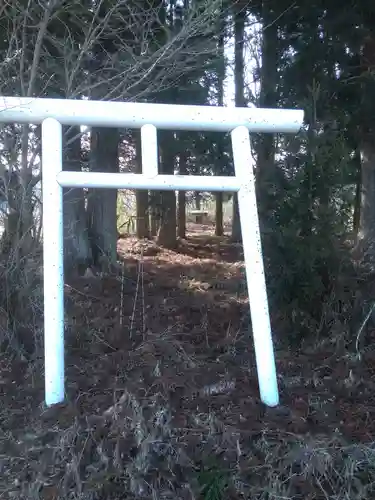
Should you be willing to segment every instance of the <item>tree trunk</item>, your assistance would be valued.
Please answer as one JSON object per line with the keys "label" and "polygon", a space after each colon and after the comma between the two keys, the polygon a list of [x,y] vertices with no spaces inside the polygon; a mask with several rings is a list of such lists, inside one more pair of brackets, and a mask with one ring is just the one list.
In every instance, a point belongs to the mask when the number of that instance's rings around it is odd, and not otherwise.
{"label": "tree trunk", "polygon": [[[157,240],[159,245],[163,246],[170,249],[175,249],[177,245],[176,224],[176,220],[177,216],[176,211],[176,198],[175,191],[163,191],[161,195],[161,222]],[[161,169],[161,173],[173,175],[175,163],[173,132],[165,131],[160,132],[161,139],[160,140],[162,156]]]}
{"label": "tree trunk", "polygon": [[311,104],[310,109],[307,110],[306,117],[308,123],[307,136],[307,161],[305,165],[303,178],[301,184],[301,190],[307,203],[305,209],[305,214],[302,220],[300,235],[307,241],[313,236],[314,222],[314,211],[315,201],[318,197],[316,176],[317,156],[317,150],[318,146],[316,138],[317,124],[316,101],[315,90],[312,88],[311,97]]}
{"label": "tree trunk", "polygon": [[[88,235],[86,218],[84,190],[80,188],[63,188],[63,195],[64,238],[64,269],[68,273],[85,268],[91,260],[92,255]],[[70,127],[64,135],[64,170],[73,171],[80,171],[82,166],[81,151],[81,140],[79,127]]]}
{"label": "tree trunk", "polygon": [[160,227],[160,214],[161,196],[161,192],[157,191],[151,191],[150,194],[149,204],[150,208],[150,232],[152,237],[156,237]]}
{"label": "tree trunk", "polygon": [[[225,42],[226,22],[226,15],[224,11],[221,14],[221,21],[220,32],[218,42],[219,61],[218,62],[218,106],[224,106],[224,84],[226,73],[226,65],[224,49]],[[215,235],[220,237],[224,235],[223,222],[223,192],[217,192],[215,195]],[[224,136],[222,135],[218,140],[217,146],[218,150],[217,161],[215,171],[215,175],[223,175],[224,173],[223,168],[225,159],[224,152],[224,141],[223,143]]]}
{"label": "tree trunk", "polygon": [[362,80],[360,102],[361,116],[361,120],[359,128],[359,138],[361,162],[361,194],[360,219],[360,230],[358,236],[358,252],[364,262],[368,263],[373,268],[375,265],[375,125],[374,118],[375,108],[374,104],[375,90],[375,83],[372,73],[375,66],[375,36],[368,36],[364,41],[364,45],[361,60],[361,65],[363,70],[368,69]]}
{"label": "tree trunk", "polygon": [[150,222],[150,232],[152,237],[156,237],[159,229],[160,223],[160,219],[158,216],[155,212],[153,212],[151,213]]}
{"label": "tree trunk", "polygon": [[[201,193],[199,192],[195,192],[195,210],[200,211],[201,211]],[[195,219],[196,223],[201,224],[203,224],[204,220],[204,218],[202,214],[197,214],[195,217]]]}
{"label": "tree trunk", "polygon": [[218,191],[215,195],[215,235],[220,237],[223,236],[224,232],[223,225],[223,193]]}
{"label": "tree trunk", "polygon": [[162,208],[161,221],[157,240],[159,245],[169,249],[175,249],[177,245],[176,228],[176,198],[175,191],[165,191],[162,196]]}
{"label": "tree trunk", "polygon": [[[178,193],[178,234],[179,238],[184,239],[186,238],[186,192],[181,190]],[[185,175],[187,171],[186,165],[187,159],[187,155],[185,150],[180,153],[179,164],[179,171],[180,175]]]}
{"label": "tree trunk", "polygon": [[307,241],[313,236],[314,214],[313,209],[316,196],[316,182],[314,182],[316,163],[316,151],[317,147],[315,137],[316,121],[315,114],[313,111],[308,118],[309,123],[307,133],[307,154],[308,160],[305,165],[304,175],[301,184],[301,190],[304,194],[306,204],[305,213],[301,223],[301,235]]}
{"label": "tree trunk", "polygon": [[234,242],[239,242],[242,240],[240,219],[239,210],[238,197],[236,192],[233,196],[233,211],[232,226],[232,230],[231,241]]}
{"label": "tree trunk", "polygon": [[[149,203],[149,194],[148,190],[136,190],[136,234],[139,239],[146,239],[150,237],[150,226]],[[136,131],[136,166],[136,173],[142,173],[142,154],[141,139],[140,132]]]}
{"label": "tree trunk", "polygon": [[[90,189],[88,194],[87,211],[89,226],[89,232],[94,264],[105,270],[108,265],[117,263],[117,190],[113,189],[102,189]],[[91,132],[91,150],[90,165],[91,171],[98,172],[110,172],[115,173],[119,171],[118,147],[119,139],[119,132],[117,129],[103,128],[93,128]]]}
{"label": "tree trunk", "polygon": [[357,166],[357,176],[355,196],[354,204],[353,223],[353,231],[355,239],[357,242],[360,228],[361,206],[361,194],[362,176],[361,153],[359,149],[355,153],[355,162]]}
{"label": "tree trunk", "polygon": [[[275,15],[269,2],[264,1],[262,11],[263,23],[264,29],[262,37],[262,55],[261,78],[260,107],[271,108],[275,108],[277,104],[276,88],[277,82],[277,72],[278,62],[277,57],[278,29],[275,20]],[[267,206],[267,202],[271,202],[268,195],[268,186],[272,185],[275,177],[274,173],[275,165],[275,139],[273,134],[268,133],[261,135],[258,151],[257,174],[257,190],[259,194],[259,198],[262,202],[263,208],[262,212],[268,213],[272,210],[272,206]]]}
{"label": "tree trunk", "polygon": [[195,191],[195,206],[196,210],[201,210],[201,193],[197,191],[196,193]]}
{"label": "tree trunk", "polygon": [[[235,42],[235,105],[238,107],[242,107],[246,106],[246,103],[244,95],[244,37],[246,14],[246,10],[239,5],[236,10],[234,20]],[[241,229],[237,193],[235,193],[233,197],[233,208],[232,231],[231,238],[233,242],[241,242]]]}
{"label": "tree trunk", "polygon": [[150,238],[150,221],[148,205],[149,198],[148,197],[148,190],[136,190],[136,230],[137,238],[142,239],[146,239]]}
{"label": "tree trunk", "polygon": [[365,261],[373,265],[375,264],[375,149],[374,144],[371,140],[362,142],[361,149],[362,171],[361,201],[360,220],[359,245],[362,254]]}

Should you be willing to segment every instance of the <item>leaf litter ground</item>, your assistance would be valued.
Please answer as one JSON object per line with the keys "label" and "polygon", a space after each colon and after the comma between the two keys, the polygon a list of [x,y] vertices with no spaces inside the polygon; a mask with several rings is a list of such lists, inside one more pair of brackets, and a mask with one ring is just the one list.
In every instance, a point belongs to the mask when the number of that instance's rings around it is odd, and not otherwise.
{"label": "leaf litter ground", "polygon": [[359,362],[355,355],[331,342],[308,349],[292,353],[276,338],[276,353],[281,401],[280,408],[265,408],[259,399],[241,248],[207,234],[210,228],[190,225],[188,239],[181,242],[177,251],[163,250],[154,243],[128,238],[119,241],[119,253],[125,262],[118,273],[76,279],[66,284],[66,403],[47,410],[43,404],[43,366],[41,358],[23,363],[3,354],[0,359],[0,392],[2,399],[0,430],[0,498],[33,499],[281,499],[370,499],[375,491],[375,404],[374,393],[375,353],[368,349]]}

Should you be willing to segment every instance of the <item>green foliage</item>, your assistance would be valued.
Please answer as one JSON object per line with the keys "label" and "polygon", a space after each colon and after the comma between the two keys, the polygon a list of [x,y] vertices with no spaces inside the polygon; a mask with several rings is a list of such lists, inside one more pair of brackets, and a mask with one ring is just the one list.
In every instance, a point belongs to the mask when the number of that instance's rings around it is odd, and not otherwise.
{"label": "green foliage", "polygon": [[285,312],[290,321],[291,329],[291,340],[299,339],[314,332],[321,319],[325,304],[329,300],[340,273],[349,266],[350,256],[342,243],[351,228],[353,195],[350,151],[340,132],[328,129],[314,138],[314,150],[312,155],[308,137],[302,138],[301,150],[307,152],[285,160],[285,164],[278,167],[278,177],[272,176],[273,184],[268,186],[260,200],[260,207],[267,205],[264,226],[264,240],[271,299],[274,308]]}
{"label": "green foliage", "polygon": [[209,467],[207,463],[203,468],[198,474],[198,482],[200,486],[201,500],[224,500],[226,497],[226,492],[230,479],[230,475],[228,471],[224,471],[215,465]]}

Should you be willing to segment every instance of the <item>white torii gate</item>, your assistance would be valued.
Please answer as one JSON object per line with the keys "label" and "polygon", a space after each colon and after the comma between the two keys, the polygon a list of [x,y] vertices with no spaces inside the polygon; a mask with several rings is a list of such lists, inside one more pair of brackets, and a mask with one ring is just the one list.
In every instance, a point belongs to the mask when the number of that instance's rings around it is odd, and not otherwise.
{"label": "white torii gate", "polygon": [[[44,322],[45,366],[45,402],[49,406],[63,401],[65,397],[64,380],[64,285],[63,262],[63,187],[119,188],[162,190],[225,191],[238,192],[238,196],[247,283],[256,359],[260,397],[267,406],[279,405],[279,397],[260,236],[249,132],[297,133],[303,124],[304,113],[300,110],[263,109],[117,102],[36,98],[0,97],[0,122],[42,124],[43,243],[44,247]],[[142,141],[142,174],[83,172],[62,171],[62,125],[80,125],[120,128],[140,128]],[[235,176],[158,175],[157,129],[231,132]]]}

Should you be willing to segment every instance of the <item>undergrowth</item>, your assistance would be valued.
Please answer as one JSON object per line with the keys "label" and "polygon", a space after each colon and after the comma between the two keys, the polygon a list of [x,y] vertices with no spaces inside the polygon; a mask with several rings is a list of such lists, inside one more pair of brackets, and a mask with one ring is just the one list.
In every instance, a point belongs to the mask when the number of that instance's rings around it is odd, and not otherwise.
{"label": "undergrowth", "polygon": [[[0,416],[0,497],[21,500],[171,499],[192,500],[257,499],[340,499],[362,500],[373,497],[375,481],[375,427],[371,418],[375,352],[363,348],[361,361],[349,340],[350,309],[355,290],[347,286],[353,275],[343,273],[326,296],[321,312],[326,330],[311,336],[306,349],[292,350],[289,342],[276,349],[282,405],[275,409],[266,409],[259,401],[254,361],[243,316],[249,313],[244,296],[214,288],[213,283],[226,277],[229,290],[231,272],[234,283],[243,271],[241,263],[197,259],[186,254],[169,252],[162,249],[147,253],[144,243],[138,255],[127,250],[128,261],[118,275],[82,277],[66,289],[67,319],[67,402],[50,410],[39,404],[43,397],[42,363],[38,358],[24,362],[9,361],[8,352],[0,357],[0,388],[3,404]],[[277,333],[290,324],[293,308],[290,304],[290,315],[276,310]],[[306,308],[303,317],[312,324],[316,317],[310,319]],[[370,321],[366,335],[368,343],[372,335]],[[341,336],[345,341],[340,344],[334,339]]]}

